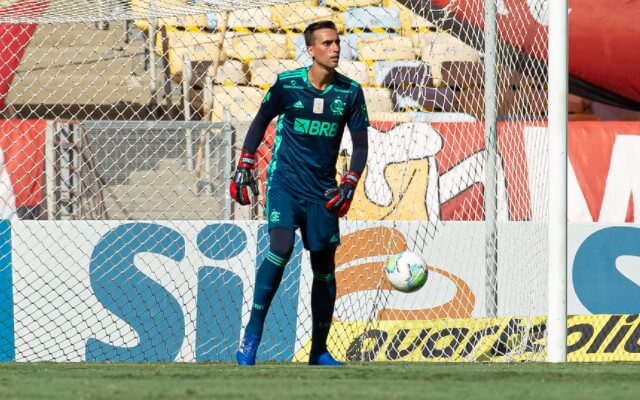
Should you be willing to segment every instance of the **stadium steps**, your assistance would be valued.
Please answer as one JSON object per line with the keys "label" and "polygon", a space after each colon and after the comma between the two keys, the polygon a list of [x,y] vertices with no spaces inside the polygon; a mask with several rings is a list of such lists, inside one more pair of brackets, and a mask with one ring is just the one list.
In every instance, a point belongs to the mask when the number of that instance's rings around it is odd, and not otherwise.
{"label": "stadium steps", "polygon": [[[161,159],[154,170],[140,170],[131,172],[128,177],[127,184],[110,186],[106,198],[106,204],[111,218],[136,219],[220,219],[222,214],[221,203],[218,199],[223,195],[223,183],[216,183],[214,189],[215,197],[205,191],[199,197],[192,192],[195,181],[193,173],[188,172],[179,159]],[[217,181],[226,183],[226,179]]]}

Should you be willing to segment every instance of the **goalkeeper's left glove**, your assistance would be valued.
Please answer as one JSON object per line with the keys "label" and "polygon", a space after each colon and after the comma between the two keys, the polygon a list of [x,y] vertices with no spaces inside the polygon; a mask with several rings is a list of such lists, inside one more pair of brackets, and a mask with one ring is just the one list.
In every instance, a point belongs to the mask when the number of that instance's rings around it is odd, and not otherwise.
{"label": "goalkeeper's left glove", "polygon": [[339,186],[335,188],[330,189],[325,192],[325,196],[330,198],[325,204],[325,209],[338,217],[343,217],[349,210],[360,175],[356,172],[351,171],[344,175]]}

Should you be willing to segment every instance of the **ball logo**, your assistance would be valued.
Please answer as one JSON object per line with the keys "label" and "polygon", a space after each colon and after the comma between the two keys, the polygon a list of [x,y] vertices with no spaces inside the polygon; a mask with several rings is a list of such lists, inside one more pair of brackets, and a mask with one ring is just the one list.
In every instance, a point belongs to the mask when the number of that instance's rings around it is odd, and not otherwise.
{"label": "ball logo", "polygon": [[[383,275],[386,259],[389,254],[399,253],[407,249],[407,240],[401,232],[395,229],[384,227],[376,227],[359,230],[343,236],[336,255],[336,266],[337,298],[339,303],[341,298],[345,299],[358,293],[377,290],[391,291],[393,288]],[[393,304],[377,304],[381,308],[376,310],[376,320],[419,320],[445,318],[461,318],[470,317],[475,305],[475,295],[468,284],[461,278],[441,268],[429,266],[428,271],[430,276],[439,275],[451,281],[455,286],[455,292],[452,298],[446,299],[440,299],[441,304],[432,307],[408,310]],[[417,296],[423,291],[429,291],[429,281],[426,285],[413,295]],[[369,261],[377,257],[381,261]]]}

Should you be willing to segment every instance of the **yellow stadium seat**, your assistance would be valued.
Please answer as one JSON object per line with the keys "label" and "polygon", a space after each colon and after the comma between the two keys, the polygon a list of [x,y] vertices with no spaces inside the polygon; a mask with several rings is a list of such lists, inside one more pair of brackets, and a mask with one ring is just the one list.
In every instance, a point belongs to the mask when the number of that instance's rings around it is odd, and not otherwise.
{"label": "yellow stadium seat", "polygon": [[390,1],[388,0],[325,0],[325,6],[343,11],[351,8],[371,6],[385,6],[389,5]]}
{"label": "yellow stadium seat", "polygon": [[409,36],[413,33],[422,33],[436,30],[436,26],[428,20],[418,15],[403,5],[395,1],[390,1],[388,8],[393,8],[399,11],[400,16],[399,17],[402,27],[402,34],[405,36]]}
{"label": "yellow stadium seat", "polygon": [[282,30],[289,32],[302,32],[310,23],[322,20],[330,20],[334,22],[339,32],[344,32],[344,18],[342,14],[326,7],[313,7],[303,3],[293,3],[289,4],[279,4],[272,7],[271,11],[271,15],[275,29]]}
{"label": "yellow stadium seat", "polygon": [[[182,74],[183,55],[188,54],[191,63],[225,61],[224,47],[221,53],[219,50],[219,43],[222,35],[203,32],[195,32],[175,31],[167,30],[163,39],[163,34],[159,34],[156,43],[156,51],[162,55],[164,47],[162,42],[166,39],[167,47],[167,52],[166,57],[168,61],[167,69],[170,75],[178,75]],[[229,46],[229,38],[225,38],[225,46]]]}
{"label": "yellow stadium seat", "polygon": [[[248,81],[244,65],[242,62],[235,60],[227,60],[219,66],[216,74],[215,83],[228,86],[235,85],[246,85]],[[213,73],[213,67],[210,67],[210,73]]]}
{"label": "yellow stadium seat", "polygon": [[295,60],[270,59],[253,60],[249,65],[250,84],[267,90],[275,81],[278,73],[288,70],[296,69],[304,66],[304,64]]}
{"label": "yellow stadium seat", "polygon": [[363,90],[367,107],[369,113],[389,112],[393,112],[393,104],[391,96],[391,90],[384,88],[369,88],[365,87]]}
{"label": "yellow stadium seat", "polygon": [[248,33],[246,34],[236,34],[231,41],[231,46],[227,48],[226,54],[229,58],[233,58],[247,63],[255,59],[267,59],[272,58],[286,59],[291,57],[287,35],[281,34],[255,33]]}
{"label": "yellow stadium seat", "polygon": [[[242,33],[253,32],[265,32],[271,30],[274,26],[272,19],[270,7],[254,7],[246,9],[230,12],[228,19],[227,29]],[[224,13],[217,13],[217,23],[218,29],[220,28],[224,19]]]}
{"label": "yellow stadium seat", "polygon": [[358,82],[362,85],[366,86],[370,85],[371,81],[371,77],[368,66],[363,62],[347,60],[341,60],[337,69],[337,71]]}
{"label": "yellow stadium seat", "polygon": [[[158,18],[157,23],[159,27],[167,25],[177,27],[182,27],[191,30],[200,30],[208,25],[207,18],[202,7],[188,6],[196,12],[201,11],[201,13],[195,13],[191,15],[182,15],[162,18]],[[185,0],[162,0],[156,2],[155,7],[156,13],[175,14],[177,10],[184,14],[184,10],[188,5]],[[141,15],[151,15],[150,0],[131,0],[131,11],[136,14]],[[133,22],[138,29],[145,31],[149,29],[149,19],[138,19]]]}
{"label": "yellow stadium seat", "polygon": [[480,60],[476,50],[453,36],[443,32],[439,32],[428,39],[426,45],[422,48],[421,55],[422,60],[431,65],[439,65],[445,61],[464,61],[479,62]]}
{"label": "yellow stadium seat", "polygon": [[212,120],[222,120],[224,116],[224,109],[227,108],[233,117],[241,121],[249,121],[254,118],[261,104],[264,94],[263,90],[255,87],[247,86],[223,86],[215,85],[213,91],[213,101]]}
{"label": "yellow stadium seat", "polygon": [[415,58],[412,42],[410,38],[399,36],[380,38],[371,37],[371,38],[364,37],[357,40],[358,59],[366,61],[385,60],[410,60]]}

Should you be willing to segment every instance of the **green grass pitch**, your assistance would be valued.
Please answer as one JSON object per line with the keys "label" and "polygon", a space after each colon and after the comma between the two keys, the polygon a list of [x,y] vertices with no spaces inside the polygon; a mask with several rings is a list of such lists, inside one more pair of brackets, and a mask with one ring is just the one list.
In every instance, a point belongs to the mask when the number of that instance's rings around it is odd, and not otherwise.
{"label": "green grass pitch", "polygon": [[515,399],[636,399],[640,397],[640,363],[588,364],[556,364],[534,363],[502,364],[477,363],[473,364],[390,363],[352,364],[342,368],[309,367],[303,364],[265,364],[254,367],[242,368],[230,364],[138,363],[10,363],[0,365],[0,398],[5,400],[14,399],[268,399]]}

